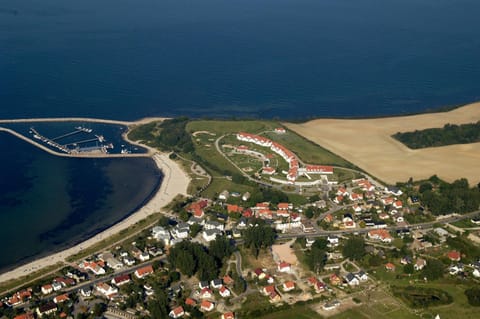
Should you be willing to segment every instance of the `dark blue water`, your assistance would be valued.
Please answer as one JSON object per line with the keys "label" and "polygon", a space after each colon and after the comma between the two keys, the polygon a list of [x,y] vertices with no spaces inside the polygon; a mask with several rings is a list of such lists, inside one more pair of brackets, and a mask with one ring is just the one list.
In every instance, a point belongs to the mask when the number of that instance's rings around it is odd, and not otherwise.
{"label": "dark blue water", "polygon": [[123,119],[132,119],[150,115],[246,116],[296,118],[314,116],[357,116],[394,114],[420,111],[444,105],[459,104],[480,99],[480,29],[478,25],[479,0],[244,0],[240,1],[210,0],[93,0],[75,1],[53,0],[2,0],[0,6],[0,118],[48,116],[90,116]]}
{"label": "dark blue water", "polygon": [[149,159],[74,159],[55,157],[30,145],[9,134],[1,132],[0,137],[0,148],[2,152],[0,170],[0,242],[2,242],[2,254],[0,254],[0,270],[16,263],[29,260],[33,257],[66,247],[85,239],[126,217],[132,212],[154,192],[161,181],[161,176],[154,162]]}
{"label": "dark blue water", "polygon": [[[419,112],[445,105],[455,105],[480,100],[480,29],[478,25],[480,1],[476,0],[204,0],[90,0],[76,1],[54,0],[1,0],[0,5],[0,118],[67,116],[83,116],[119,119],[135,119],[147,116],[240,116],[293,119],[320,116],[371,116]],[[68,160],[51,157],[5,134],[0,134],[0,218],[2,229],[0,240],[9,249],[0,256],[0,267],[75,241],[123,217],[153,190],[159,177],[149,161]]]}

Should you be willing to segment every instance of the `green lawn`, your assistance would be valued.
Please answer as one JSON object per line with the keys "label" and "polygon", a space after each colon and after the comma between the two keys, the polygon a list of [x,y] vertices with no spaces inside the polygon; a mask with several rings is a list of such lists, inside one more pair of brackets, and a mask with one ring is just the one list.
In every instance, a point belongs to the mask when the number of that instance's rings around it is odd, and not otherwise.
{"label": "green lawn", "polygon": [[290,309],[279,311],[256,318],[261,319],[315,319],[319,319],[324,318],[307,306],[297,306]]}

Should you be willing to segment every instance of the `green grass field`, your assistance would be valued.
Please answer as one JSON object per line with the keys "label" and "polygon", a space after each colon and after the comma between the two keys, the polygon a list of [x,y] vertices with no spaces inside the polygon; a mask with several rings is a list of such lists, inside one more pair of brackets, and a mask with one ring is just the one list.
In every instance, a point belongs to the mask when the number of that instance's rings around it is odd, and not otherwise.
{"label": "green grass field", "polygon": [[261,319],[319,319],[324,318],[307,306],[297,306],[290,309],[279,311],[256,318]]}

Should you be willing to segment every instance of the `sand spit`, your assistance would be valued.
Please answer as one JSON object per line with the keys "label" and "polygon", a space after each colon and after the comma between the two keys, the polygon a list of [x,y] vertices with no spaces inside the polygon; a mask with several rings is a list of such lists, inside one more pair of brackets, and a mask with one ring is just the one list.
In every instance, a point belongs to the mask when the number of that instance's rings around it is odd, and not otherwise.
{"label": "sand spit", "polygon": [[480,182],[480,143],[447,146],[414,150],[410,149],[390,136],[396,133],[440,127],[448,123],[455,124],[473,123],[480,120],[480,102],[461,107],[448,112],[422,114],[418,115],[371,119],[318,119],[301,124],[283,123],[286,127],[314,142],[343,157],[367,172],[386,182],[393,184],[398,181],[407,181],[411,176],[415,179],[424,179],[436,174],[441,178],[450,182],[456,179],[464,177],[468,178],[471,184]]}

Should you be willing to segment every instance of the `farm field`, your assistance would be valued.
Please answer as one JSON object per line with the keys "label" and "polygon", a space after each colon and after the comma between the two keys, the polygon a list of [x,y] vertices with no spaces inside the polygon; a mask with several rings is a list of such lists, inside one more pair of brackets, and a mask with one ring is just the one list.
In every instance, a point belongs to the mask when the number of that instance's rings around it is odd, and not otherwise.
{"label": "farm field", "polygon": [[480,103],[474,103],[446,112],[397,117],[369,119],[319,119],[300,124],[288,123],[282,123],[288,128],[345,159],[376,177],[392,185],[399,181],[407,181],[411,176],[416,180],[426,179],[435,174],[446,181],[451,182],[459,178],[466,177],[472,183],[480,183],[480,143],[447,146],[412,150],[393,138],[392,135],[398,132],[407,132],[429,128],[442,127],[448,123],[452,124],[475,123],[480,120]]}

